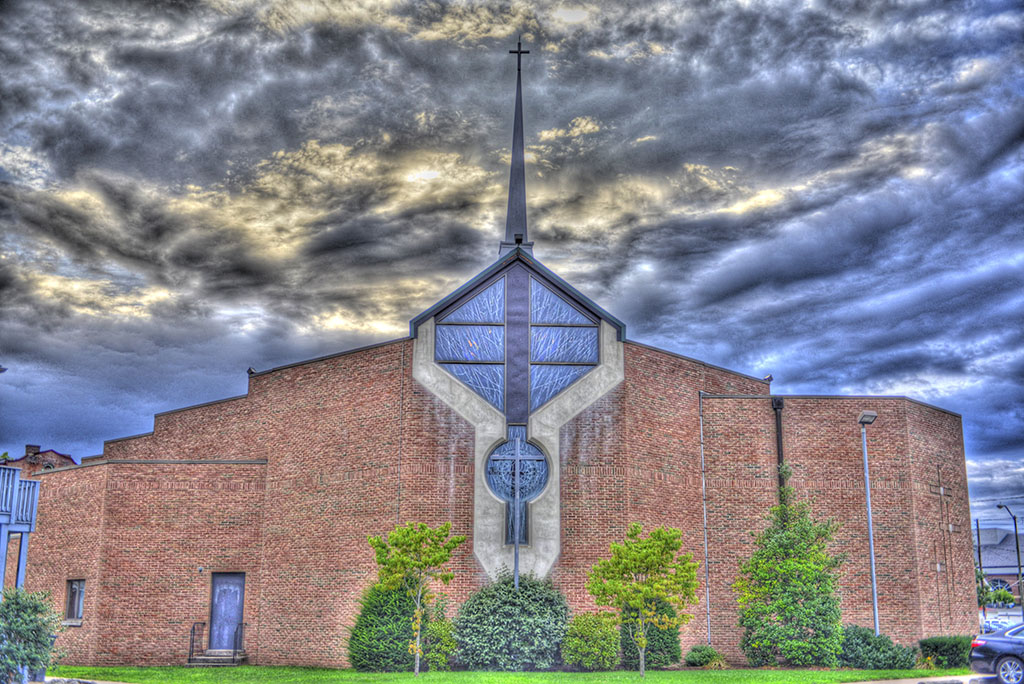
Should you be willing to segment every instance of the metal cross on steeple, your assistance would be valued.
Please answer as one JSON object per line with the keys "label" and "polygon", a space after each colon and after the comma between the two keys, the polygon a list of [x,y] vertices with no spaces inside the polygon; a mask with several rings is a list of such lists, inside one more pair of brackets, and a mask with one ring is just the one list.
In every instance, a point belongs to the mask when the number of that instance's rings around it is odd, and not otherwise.
{"label": "metal cross on steeple", "polygon": [[518,247],[532,255],[533,243],[529,242],[527,233],[523,128],[521,76],[521,55],[529,54],[529,50],[522,50],[521,41],[517,41],[517,49],[508,52],[517,56],[517,75],[516,92],[508,203],[505,236],[499,247],[499,257]]}
{"label": "metal cross on steeple", "polygon": [[509,51],[510,54],[517,54],[517,72],[521,72],[521,54],[529,54],[529,50],[525,51],[521,49],[521,41],[517,40],[517,49]]}

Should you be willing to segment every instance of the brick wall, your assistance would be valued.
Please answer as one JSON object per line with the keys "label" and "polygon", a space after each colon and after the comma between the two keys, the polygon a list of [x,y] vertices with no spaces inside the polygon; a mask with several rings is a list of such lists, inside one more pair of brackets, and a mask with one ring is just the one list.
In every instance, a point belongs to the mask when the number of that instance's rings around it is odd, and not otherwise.
{"label": "brick wall", "polygon": [[[108,442],[100,465],[42,473],[38,531],[32,537],[27,587],[50,590],[62,605],[67,579],[86,579],[85,620],[60,638],[72,664],[182,664],[192,621],[209,621],[210,572],[246,572],[247,649],[253,662],[271,665],[300,664],[344,666],[346,634],[357,616],[359,595],[377,575],[367,535],[386,533],[399,521],[453,522],[453,532],[469,537],[451,562],[457,578],[445,590],[454,607],[487,580],[472,551],[473,435],[470,425],[411,378],[412,341],[404,340],[253,375],[247,396],[157,415],[152,434]],[[869,433],[883,629],[906,643],[926,634],[965,631],[973,615],[971,569],[966,487],[959,418],[903,399],[790,397],[784,410],[784,442],[798,495],[811,501],[816,514],[842,519],[835,549],[849,555],[840,588],[847,623],[871,624],[858,415],[865,407],[880,413]],[[769,390],[763,382],[637,344],[625,344],[625,381],[562,428],[560,447],[563,548],[552,575],[576,611],[596,609],[584,587],[586,573],[633,521],[682,528],[686,548],[701,565],[695,617],[681,632],[685,647],[707,640],[699,394],[762,395]],[[733,580],[776,498],[775,426],[770,399],[707,397],[703,400],[712,644],[739,659]],[[937,585],[926,564],[942,542],[949,562]],[[942,511],[927,486],[940,473],[951,492]],[[941,536],[940,515],[959,525],[961,531]]]}

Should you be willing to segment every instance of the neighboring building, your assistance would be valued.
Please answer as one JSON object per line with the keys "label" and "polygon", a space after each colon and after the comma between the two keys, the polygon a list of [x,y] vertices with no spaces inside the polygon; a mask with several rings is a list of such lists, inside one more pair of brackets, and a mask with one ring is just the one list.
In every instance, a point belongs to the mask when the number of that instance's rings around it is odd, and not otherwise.
{"label": "neighboring building", "polygon": [[[1018,585],[1018,567],[1017,544],[1012,531],[999,528],[986,528],[980,530],[981,561],[985,576],[994,589],[1006,589],[1017,599],[1020,595]],[[975,547],[975,559],[977,559],[978,545],[979,541],[977,531],[973,535]],[[1020,534],[1019,539],[1020,547],[1024,550],[1024,534]]]}
{"label": "neighboring building", "polygon": [[[237,622],[247,623],[244,646],[251,663],[345,666],[345,638],[356,617],[359,595],[377,576],[367,537],[408,521],[453,522],[453,532],[469,536],[452,561],[455,579],[447,590],[454,607],[512,561],[516,519],[521,520],[521,569],[552,577],[577,612],[595,609],[584,585],[587,571],[634,522],[678,527],[700,568],[699,603],[681,634],[685,646],[709,641],[733,659],[739,659],[734,578],[777,496],[777,461],[789,464],[797,496],[811,501],[816,514],[842,522],[833,549],[848,556],[839,586],[845,623],[871,625],[872,611],[859,412],[872,409],[879,417],[868,429],[881,630],[906,644],[928,635],[972,633],[976,628],[972,551],[961,417],[904,397],[774,396],[767,381],[627,340],[623,324],[543,266],[533,255],[526,228],[521,93],[517,86],[509,213],[498,261],[412,322],[410,337],[250,374],[246,395],[158,414],[151,433],[107,441],[102,454],[74,463],[23,465],[42,481],[37,528],[29,557],[27,588],[49,590],[64,604],[69,626],[58,642],[75,664],[183,664],[193,622],[211,622],[212,647],[227,645]],[[522,461],[524,506],[512,511],[510,465],[516,453]]]}

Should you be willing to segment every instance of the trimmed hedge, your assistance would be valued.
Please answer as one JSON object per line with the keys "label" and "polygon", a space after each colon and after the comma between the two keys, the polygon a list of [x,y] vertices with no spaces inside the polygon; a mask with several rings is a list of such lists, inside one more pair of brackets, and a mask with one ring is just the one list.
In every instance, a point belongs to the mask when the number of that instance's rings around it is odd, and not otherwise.
{"label": "trimmed hedge", "polygon": [[550,580],[540,580],[530,575],[521,575],[518,591],[514,589],[512,575],[506,572],[494,583],[484,587],[469,597],[462,605],[454,622],[459,664],[469,669],[521,671],[550,669],[558,662],[559,648],[566,633],[569,610],[565,597],[554,586]]}
{"label": "trimmed hedge", "polygon": [[380,672],[412,671],[414,667],[414,656],[409,649],[409,644],[413,640],[412,619],[416,604],[404,588],[387,590],[376,583],[368,589],[360,600],[361,609],[348,639],[348,655],[350,664],[357,670]]}
{"label": "trimmed hedge", "polygon": [[587,613],[575,616],[570,623],[561,647],[562,660],[567,665],[590,671],[615,669],[620,662],[619,651],[619,639],[614,622],[614,614],[597,614]]}
{"label": "trimmed hedge", "polygon": [[[679,640],[679,627],[675,626],[664,630],[651,626],[647,633],[648,644],[646,652],[645,668],[649,670],[667,667],[681,661],[682,655]],[[630,635],[628,626],[624,624],[620,629],[620,643],[622,651],[622,665],[624,669],[639,670],[639,653],[635,642]],[[676,616],[676,610],[666,601],[660,600],[656,603],[655,610],[658,615]],[[622,612],[624,616],[635,615],[635,610],[628,608]]]}
{"label": "trimmed hedge", "polygon": [[923,658],[931,658],[933,663],[940,668],[957,668],[969,666],[969,657],[973,636],[939,636],[923,639],[919,641],[921,652]]}
{"label": "trimmed hedge", "polygon": [[884,635],[875,636],[873,629],[857,626],[849,625],[844,627],[842,650],[839,656],[841,666],[859,669],[913,669],[916,662],[916,649],[912,647],[904,647],[893,643],[889,637]]}

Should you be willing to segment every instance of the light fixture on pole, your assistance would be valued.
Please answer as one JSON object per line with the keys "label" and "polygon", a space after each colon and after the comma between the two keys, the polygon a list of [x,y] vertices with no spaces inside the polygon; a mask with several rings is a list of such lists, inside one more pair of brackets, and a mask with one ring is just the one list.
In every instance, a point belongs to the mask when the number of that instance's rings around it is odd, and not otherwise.
{"label": "light fixture on pole", "polygon": [[861,429],[866,501],[870,561],[874,630],[876,637],[880,634],[879,625],[877,587],[873,533],[871,494],[866,437],[866,426],[873,423],[877,417],[877,413],[872,411],[862,411],[857,419]]}
{"label": "light fixture on pole", "polygon": [[1024,584],[1021,580],[1022,573],[1021,568],[1021,560],[1019,538],[1017,524],[1017,516],[1015,516],[1009,507],[1003,504],[998,504],[997,508],[1006,510],[1013,520],[1014,526],[1014,535],[1016,547],[1017,564],[1018,572],[1018,595],[1020,599],[1022,614],[1022,622],[1024,622]]}

